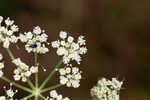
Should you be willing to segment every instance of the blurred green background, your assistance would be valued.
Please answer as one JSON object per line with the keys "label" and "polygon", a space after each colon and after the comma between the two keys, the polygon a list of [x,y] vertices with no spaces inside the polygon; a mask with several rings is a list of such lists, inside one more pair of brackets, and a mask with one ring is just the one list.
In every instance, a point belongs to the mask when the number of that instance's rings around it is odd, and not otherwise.
{"label": "blurred green background", "polygon": [[[53,41],[58,39],[58,34],[60,30],[64,30],[70,32],[75,36],[80,34],[85,35],[87,40],[88,54],[84,56],[80,67],[83,72],[83,79],[81,82],[81,87],[77,89],[67,88],[64,87],[59,89],[61,93],[65,96],[72,97],[72,100],[91,100],[90,94],[90,90],[96,83],[99,78],[106,77],[110,79],[112,77],[117,77],[121,80],[124,80],[124,87],[121,93],[121,100],[150,100],[150,44],[150,0],[0,0],[0,15],[7,17],[8,16],[15,20],[15,22],[20,28],[20,32],[32,30],[34,26],[38,25],[45,29],[47,34],[49,35],[49,41]],[[40,65],[45,67],[47,69],[47,73],[40,72],[40,79],[41,83],[48,74],[55,65],[59,59],[56,54],[54,49],[50,48],[50,52],[46,55],[40,55],[39,58]],[[24,46],[20,43],[17,45],[21,48],[18,50],[15,46],[11,47],[11,48],[16,57],[19,57],[29,65],[33,65],[33,54],[27,54],[23,47]],[[10,63],[6,64],[5,72],[11,79],[13,74],[12,72],[15,66]],[[0,51],[4,54],[5,62],[11,62],[5,50],[1,46]],[[0,94],[4,94],[3,85],[8,85],[4,81],[0,81],[1,85],[0,86],[1,89]],[[17,96],[19,98],[27,94],[20,90]],[[58,79],[53,78],[49,83],[50,86]]]}

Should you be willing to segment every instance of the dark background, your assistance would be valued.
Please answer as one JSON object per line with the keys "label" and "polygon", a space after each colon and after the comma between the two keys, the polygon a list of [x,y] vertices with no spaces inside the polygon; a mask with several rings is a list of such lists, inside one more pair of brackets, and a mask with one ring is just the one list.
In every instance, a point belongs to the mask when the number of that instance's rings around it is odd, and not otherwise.
{"label": "dark background", "polygon": [[[69,32],[76,36],[81,34],[85,36],[87,40],[88,54],[83,56],[83,60],[80,67],[83,71],[83,79],[81,82],[81,87],[77,89],[67,88],[60,88],[59,94],[60,92],[65,96],[72,97],[72,100],[90,100],[90,90],[96,83],[99,78],[106,77],[110,79],[113,77],[117,77],[121,80],[124,80],[124,84],[123,89],[121,92],[121,100],[150,100],[150,60],[149,62],[150,54],[150,45],[149,47],[150,39],[150,0],[0,0],[0,15],[7,17],[8,16],[12,19],[14,19],[16,24],[20,27],[21,32],[32,30],[37,24],[47,31],[46,32],[49,36],[49,41],[53,41],[58,39],[58,34],[60,30],[64,30]],[[39,58],[40,65],[45,67],[47,69],[47,73],[40,72],[40,79],[41,83],[43,80],[60,58],[56,54],[54,49],[50,48],[50,52],[46,55],[40,55]],[[33,54],[27,54],[23,47],[24,46],[20,43],[17,45],[21,48],[17,50],[15,46],[11,47],[11,49],[17,58],[18,56],[29,65],[33,65]],[[5,67],[5,74],[12,77],[13,73],[12,72],[15,66],[11,64],[6,51],[2,48],[0,48],[0,51],[4,54],[5,62],[8,62]],[[7,85],[4,81],[0,81],[1,94],[5,93],[2,91],[3,85]],[[26,95],[27,94],[20,90],[17,96],[18,98]],[[57,80],[54,78],[47,84],[49,85],[53,84]]]}

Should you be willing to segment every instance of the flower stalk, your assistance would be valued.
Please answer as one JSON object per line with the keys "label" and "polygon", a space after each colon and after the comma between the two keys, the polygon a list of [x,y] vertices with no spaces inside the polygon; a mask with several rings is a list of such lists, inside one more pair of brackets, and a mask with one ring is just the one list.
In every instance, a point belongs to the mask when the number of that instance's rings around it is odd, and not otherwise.
{"label": "flower stalk", "polygon": [[56,71],[61,65],[63,63],[63,59],[62,61],[61,59],[52,71],[44,81],[40,87],[40,89],[43,89],[48,81],[49,81]]}
{"label": "flower stalk", "polygon": [[12,60],[16,59],[15,58],[13,54],[9,48],[6,48],[6,50]]}
{"label": "flower stalk", "polygon": [[56,84],[58,85],[51,86],[42,90],[41,93],[43,93],[54,89],[58,88],[62,86],[62,84]]}
{"label": "flower stalk", "polygon": [[27,92],[32,93],[32,90],[25,87],[11,80],[4,76],[3,76],[0,78],[4,80],[9,83],[10,83],[15,86]]}
{"label": "flower stalk", "polygon": [[[34,61],[36,67],[37,65],[38,59],[38,55],[36,51],[34,54]],[[35,75],[35,87],[38,88],[38,71]]]}
{"label": "flower stalk", "polygon": [[19,100],[27,100],[34,96],[33,94],[30,95],[25,97]]}

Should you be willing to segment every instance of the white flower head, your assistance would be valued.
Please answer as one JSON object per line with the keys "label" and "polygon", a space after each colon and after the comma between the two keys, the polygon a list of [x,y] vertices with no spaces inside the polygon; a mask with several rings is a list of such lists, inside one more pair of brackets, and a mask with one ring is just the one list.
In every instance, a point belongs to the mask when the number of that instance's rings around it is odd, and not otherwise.
{"label": "white flower head", "polygon": [[14,59],[12,62],[18,67],[14,70],[14,77],[13,75],[15,81],[16,79],[16,81],[23,80],[21,81],[25,82],[27,81],[27,77],[28,78],[33,74],[37,72],[38,72],[38,67],[36,66],[37,67],[32,66],[31,68],[26,64],[21,61],[20,58],[16,58],[18,59]]}
{"label": "white flower head", "polygon": [[87,48],[85,46],[86,42],[85,44],[86,41],[85,41],[83,36],[79,36],[78,39],[77,43],[75,42],[73,37],[72,36],[68,36],[67,32],[61,31],[59,35],[59,36],[61,40],[54,41],[51,43],[53,48],[56,48],[57,50],[57,54],[58,56],[62,56],[63,58],[63,62],[64,64],[68,64],[72,61],[76,61],[79,65],[81,60],[81,55],[86,54],[87,52]]}
{"label": "white flower head", "polygon": [[[9,48],[9,45],[12,43],[17,43],[18,40],[17,35],[16,37],[14,33],[18,32],[19,30],[18,26],[14,24],[14,21],[12,20],[9,19],[11,18],[7,18],[5,21],[5,24],[4,25],[0,25],[0,42],[4,43],[3,44],[4,49],[5,48]],[[4,20],[2,19],[4,18],[0,17],[0,23]]]}
{"label": "white flower head", "polygon": [[77,88],[80,86],[80,81],[82,77],[81,75],[81,71],[79,71],[79,68],[75,67],[67,67],[65,68],[61,68],[59,69],[60,77],[59,76],[60,80],[60,84],[65,85],[68,87],[72,87]]}
{"label": "white flower head", "polygon": [[98,81],[97,85],[92,88],[91,90],[91,94],[95,99],[100,100],[119,100],[119,92],[123,83],[123,82],[118,81],[116,78],[112,78],[112,82],[111,80],[108,80],[104,78],[102,78],[102,79]]}
{"label": "white flower head", "polygon": [[48,52],[50,50],[45,46],[47,43],[48,35],[44,33],[46,32],[44,30],[40,30],[42,29],[38,26],[34,28],[33,31],[34,32],[24,32],[24,34],[20,34],[19,38],[21,41],[21,42],[25,43],[25,48],[29,54],[31,52],[36,52],[42,54],[44,54]]}

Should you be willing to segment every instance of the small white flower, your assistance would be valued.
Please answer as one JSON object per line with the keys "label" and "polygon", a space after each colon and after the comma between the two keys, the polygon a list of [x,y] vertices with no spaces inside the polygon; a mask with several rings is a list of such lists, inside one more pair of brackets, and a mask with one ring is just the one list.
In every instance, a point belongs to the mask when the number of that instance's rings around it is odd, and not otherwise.
{"label": "small white flower", "polygon": [[78,81],[73,80],[72,82],[72,86],[75,88],[78,88],[80,85]]}
{"label": "small white flower", "polygon": [[56,99],[58,100],[62,100],[63,98],[61,94],[59,95],[58,95]]}
{"label": "small white flower", "polygon": [[65,41],[61,41],[60,45],[61,44],[63,46],[67,45],[66,44]]}
{"label": "small white flower", "polygon": [[37,34],[41,34],[41,32],[42,32],[40,27],[38,26],[36,26],[33,30],[34,33]]}
{"label": "small white flower", "polygon": [[6,91],[8,97],[9,96],[11,99],[13,97],[15,93],[14,92],[12,89],[10,89]]}
{"label": "small white flower", "polygon": [[22,77],[22,82],[26,82],[27,80],[27,78],[26,77]]}
{"label": "small white flower", "polygon": [[67,50],[63,47],[61,47],[57,49],[57,54],[60,56],[64,55],[66,51]]}
{"label": "small white flower", "polygon": [[21,34],[20,33],[19,39],[23,42],[27,42],[28,39],[27,39],[25,35]]}
{"label": "small white flower", "polygon": [[73,73],[75,74],[79,72],[79,68],[75,67],[73,67],[72,70]]}
{"label": "small white flower", "polygon": [[73,50],[78,50],[80,48],[79,45],[79,44],[74,43],[73,42],[71,46]]}
{"label": "small white flower", "polygon": [[11,36],[11,40],[9,40],[13,43],[16,43],[18,40],[19,39],[15,36]]}
{"label": "small white flower", "polygon": [[17,74],[15,75],[14,76],[14,80],[19,81],[21,78],[21,76]]}
{"label": "small white flower", "polygon": [[84,36],[79,36],[78,39],[78,44],[83,45],[87,44],[86,43],[86,40],[84,40]]}
{"label": "small white flower", "polygon": [[11,29],[13,32],[18,32],[19,30],[18,26],[17,25],[13,25],[12,24]]}
{"label": "small white flower", "polygon": [[14,22],[12,19],[11,21],[9,17],[5,20],[5,24],[9,26],[11,26]]}
{"label": "small white flower", "polygon": [[29,75],[30,77],[32,73],[30,71],[26,71],[25,74],[25,76],[29,77]]}
{"label": "small white flower", "polygon": [[71,68],[69,67],[66,68],[66,73],[70,73],[71,72]]}
{"label": "small white flower", "polygon": [[6,100],[5,96],[0,96],[0,100]]}
{"label": "small white flower", "polygon": [[38,67],[36,67],[32,66],[30,69],[31,72],[33,73],[37,73],[38,71]]}
{"label": "small white flower", "polygon": [[58,41],[53,41],[52,44],[53,49],[54,48],[58,48],[60,46],[60,42]]}
{"label": "small white flower", "polygon": [[68,82],[68,78],[61,76],[60,77],[60,83],[64,85]]}
{"label": "small white flower", "polygon": [[66,74],[66,70],[62,68],[59,70],[60,75],[65,75]]}
{"label": "small white flower", "polygon": [[71,43],[73,42],[74,38],[70,36],[68,38],[68,42]]}
{"label": "small white flower", "polygon": [[39,54],[44,54],[48,52],[49,51],[48,47],[47,49],[43,43],[43,46],[38,48],[37,52],[41,53]]}
{"label": "small white flower", "polygon": [[48,35],[44,33],[42,34],[40,34],[42,35],[38,37],[38,40],[41,42],[46,42],[48,38]]}
{"label": "small white flower", "polygon": [[67,37],[67,33],[63,31],[60,31],[60,35],[59,33],[60,38],[65,39]]}
{"label": "small white flower", "polygon": [[58,94],[57,94],[56,90],[52,90],[50,93],[50,96],[54,98],[57,98]]}
{"label": "small white flower", "polygon": [[27,39],[32,39],[33,35],[31,32],[29,32],[25,33],[27,32],[24,33]]}

